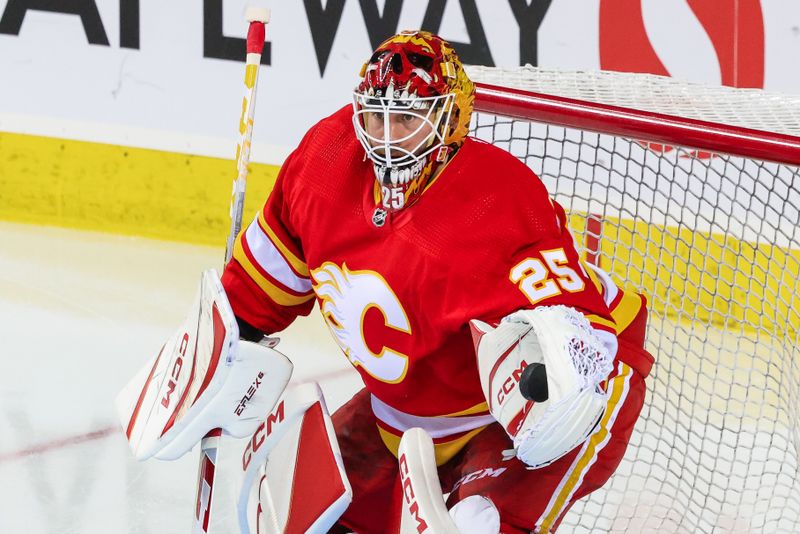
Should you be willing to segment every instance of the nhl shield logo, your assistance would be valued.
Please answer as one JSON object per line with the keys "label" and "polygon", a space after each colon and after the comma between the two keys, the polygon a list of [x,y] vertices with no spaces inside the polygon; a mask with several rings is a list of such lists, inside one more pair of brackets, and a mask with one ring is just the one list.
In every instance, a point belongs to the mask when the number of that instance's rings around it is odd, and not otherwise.
{"label": "nhl shield logo", "polygon": [[374,212],[372,217],[372,221],[375,226],[379,228],[384,225],[386,220],[387,212],[381,208],[377,208]]}

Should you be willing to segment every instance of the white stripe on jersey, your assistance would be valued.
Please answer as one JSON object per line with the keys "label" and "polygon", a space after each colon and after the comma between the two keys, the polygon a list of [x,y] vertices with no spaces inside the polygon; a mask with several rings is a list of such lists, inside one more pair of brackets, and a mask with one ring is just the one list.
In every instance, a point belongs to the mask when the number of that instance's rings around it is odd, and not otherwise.
{"label": "white stripe on jersey", "polygon": [[285,286],[299,293],[307,293],[311,291],[312,287],[310,279],[298,276],[291,268],[289,264],[259,225],[257,217],[248,227],[244,237],[254,259],[262,269]]}
{"label": "white stripe on jersey", "polygon": [[371,394],[371,402],[373,413],[378,419],[392,428],[404,432],[410,428],[417,427],[424,429],[433,438],[440,438],[476,429],[496,422],[495,418],[490,415],[447,417],[433,417],[415,416],[396,410]]}
{"label": "white stripe on jersey", "polygon": [[609,306],[617,296],[619,292],[618,287],[607,273],[598,267],[592,264],[586,263],[586,267],[590,268],[597,276],[603,288],[603,298],[606,305]]}

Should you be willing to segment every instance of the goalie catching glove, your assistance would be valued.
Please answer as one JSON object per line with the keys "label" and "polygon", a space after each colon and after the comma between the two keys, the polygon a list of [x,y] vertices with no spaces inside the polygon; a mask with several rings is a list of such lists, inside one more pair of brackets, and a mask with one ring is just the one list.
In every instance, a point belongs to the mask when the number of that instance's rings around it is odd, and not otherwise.
{"label": "goalie catching glove", "polygon": [[[555,461],[586,440],[603,414],[607,399],[601,384],[612,370],[613,357],[581,313],[565,306],[549,306],[516,312],[504,318],[496,328],[477,320],[471,321],[476,348],[481,385],[491,413],[512,439],[517,457],[532,468],[543,467]],[[543,364],[545,368],[537,367],[526,373],[532,380],[541,382],[523,395],[520,384],[525,368],[535,364]]]}

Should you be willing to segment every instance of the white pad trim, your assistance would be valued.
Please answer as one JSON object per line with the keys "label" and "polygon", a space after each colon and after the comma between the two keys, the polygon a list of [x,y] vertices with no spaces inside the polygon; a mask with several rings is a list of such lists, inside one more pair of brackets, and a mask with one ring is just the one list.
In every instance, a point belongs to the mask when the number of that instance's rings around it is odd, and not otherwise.
{"label": "white pad trim", "polygon": [[478,495],[471,495],[456,503],[449,511],[449,512],[461,534],[499,534],[501,522],[499,512],[493,503],[489,498]]}

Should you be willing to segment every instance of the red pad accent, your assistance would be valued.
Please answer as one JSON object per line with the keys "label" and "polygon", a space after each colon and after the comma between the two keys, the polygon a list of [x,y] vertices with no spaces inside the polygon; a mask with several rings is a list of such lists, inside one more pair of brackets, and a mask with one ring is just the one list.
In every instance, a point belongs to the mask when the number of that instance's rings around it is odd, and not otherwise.
{"label": "red pad accent", "polygon": [[152,367],[144,386],[143,387],[138,399],[130,420],[126,430],[126,437],[130,440],[133,429],[138,418],[138,416],[142,403],[151,383],[154,373],[164,349],[165,345],[163,345]]}
{"label": "red pad accent", "polygon": [[338,500],[346,491],[333,455],[324,422],[321,406],[318,402],[308,410],[304,416],[301,428],[287,521],[285,529],[286,533],[303,533],[318,519],[320,515]]}
{"label": "red pad accent", "polygon": [[256,21],[250,22],[247,38],[247,53],[254,53],[261,54],[263,49],[265,38],[265,27],[264,23]]}
{"label": "red pad accent", "polygon": [[[192,401],[192,405],[197,401],[205,390],[212,379],[218,365],[227,331],[221,317],[220,313],[215,303],[212,308],[212,314],[214,334],[213,351],[201,386],[196,396]],[[198,340],[196,338],[195,343],[195,358],[192,359],[192,365],[190,378],[181,397],[163,430],[161,434],[162,436],[174,425],[177,414],[181,407],[188,401],[187,396],[189,392],[191,385],[195,378],[196,358]]]}
{"label": "red pad accent", "polygon": [[500,355],[489,374],[489,393],[488,404],[491,411],[493,409],[495,404],[494,393],[492,385],[495,375],[499,367],[504,361],[519,344],[520,339],[516,339],[509,348]]}
{"label": "red pad accent", "polygon": [[473,345],[477,352],[477,348],[482,338],[486,333],[479,329],[470,322],[469,324],[471,335],[472,335]]}
{"label": "red pad accent", "polygon": [[201,396],[208,386],[215,372],[218,365],[227,331],[218,308],[214,303],[212,310],[214,337],[212,356],[202,384],[192,404],[194,404]]}
{"label": "red pad accent", "polygon": [[[208,532],[210,521],[210,517],[213,487],[214,487],[215,465],[214,461],[205,454],[201,460],[201,467],[200,482],[197,493],[196,504],[196,509],[195,516],[198,521],[201,521],[203,532]],[[203,490],[203,486],[204,482],[208,487],[208,495],[204,499]]]}

